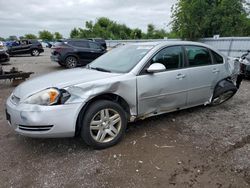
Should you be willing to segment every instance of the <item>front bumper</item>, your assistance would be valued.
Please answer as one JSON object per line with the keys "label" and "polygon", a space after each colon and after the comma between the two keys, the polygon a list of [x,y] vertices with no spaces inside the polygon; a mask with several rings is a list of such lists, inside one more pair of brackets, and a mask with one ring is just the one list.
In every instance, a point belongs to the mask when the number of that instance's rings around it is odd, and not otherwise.
{"label": "front bumper", "polygon": [[13,103],[9,97],[6,103],[6,114],[9,120],[9,123],[14,130],[18,133],[25,136],[34,137],[46,138],[69,137],[73,137],[75,134],[75,128],[78,115],[82,106],[81,103],[68,104],[51,106],[45,106],[25,104],[21,103],[17,105]]}

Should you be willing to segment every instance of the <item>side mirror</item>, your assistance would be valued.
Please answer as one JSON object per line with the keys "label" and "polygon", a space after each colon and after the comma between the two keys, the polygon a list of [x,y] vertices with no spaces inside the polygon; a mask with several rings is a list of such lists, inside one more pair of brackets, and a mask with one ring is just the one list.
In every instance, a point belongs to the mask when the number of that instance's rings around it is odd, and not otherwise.
{"label": "side mirror", "polygon": [[163,64],[159,63],[155,63],[151,65],[150,66],[147,70],[148,73],[153,73],[162,72],[166,70],[166,68]]}

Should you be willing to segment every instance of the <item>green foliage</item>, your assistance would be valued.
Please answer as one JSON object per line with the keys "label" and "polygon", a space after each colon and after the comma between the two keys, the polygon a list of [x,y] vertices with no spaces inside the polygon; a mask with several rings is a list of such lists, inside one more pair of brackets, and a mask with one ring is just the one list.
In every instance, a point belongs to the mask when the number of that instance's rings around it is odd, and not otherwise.
{"label": "green foliage", "polygon": [[39,31],[39,38],[43,40],[52,41],[54,39],[54,35],[50,32],[46,30],[42,30],[44,31]]}
{"label": "green foliage", "polygon": [[150,24],[149,24],[147,33],[143,33],[142,30],[138,29],[139,28],[133,29],[130,28],[124,24],[120,24],[107,18],[103,17],[100,18],[99,17],[95,23],[91,21],[87,21],[85,24],[85,28],[75,28],[71,31],[70,36],[72,38],[97,38],[112,39],[116,40],[121,39],[140,39],[159,38],[163,38],[168,35],[166,33],[163,29],[161,30],[156,30],[154,25]]}
{"label": "green foliage", "polygon": [[78,38],[80,33],[79,29],[75,28],[70,32],[70,38]]}
{"label": "green foliage", "polygon": [[54,34],[54,38],[55,40],[59,40],[63,38],[62,34],[58,33],[60,32],[55,32]]}
{"label": "green foliage", "polygon": [[243,0],[179,0],[175,6],[172,10],[172,30],[180,37],[184,39],[195,40],[204,37],[211,37],[216,34],[218,34],[221,36],[243,36],[250,32],[245,30],[249,22],[247,15],[243,6]]}
{"label": "green foliage", "polygon": [[[23,37],[23,39],[37,39],[37,36],[33,34],[25,34]],[[21,40],[21,37],[20,38]]]}
{"label": "green foliage", "polygon": [[17,36],[10,36],[5,40],[8,41],[13,41],[18,40]]}
{"label": "green foliage", "polygon": [[0,41],[4,41],[6,40],[2,37],[0,37]]}

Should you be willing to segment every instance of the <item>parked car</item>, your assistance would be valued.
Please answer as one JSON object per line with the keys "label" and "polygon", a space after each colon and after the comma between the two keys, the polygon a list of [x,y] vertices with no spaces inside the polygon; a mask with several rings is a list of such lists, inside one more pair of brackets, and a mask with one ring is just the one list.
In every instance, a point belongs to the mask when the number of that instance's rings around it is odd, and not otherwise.
{"label": "parked car", "polygon": [[99,43],[100,45],[106,49],[107,49],[107,45],[105,40],[101,38],[91,38],[88,40],[93,41]]}
{"label": "parked car", "polygon": [[9,43],[7,52],[12,56],[13,55],[27,54],[31,54],[33,56],[39,56],[40,54],[40,53],[44,52],[44,50],[41,43],[36,40],[19,40],[21,41],[16,41],[12,43]]}
{"label": "parked car", "polygon": [[0,41],[0,63],[7,62],[10,60],[9,55],[6,51],[6,46],[5,48],[4,43]]}
{"label": "parked car", "polygon": [[84,141],[89,145],[99,149],[109,147],[119,142],[122,138],[125,132],[127,122],[132,122],[139,119],[144,119],[148,117],[201,105],[218,105],[228,100],[235,94],[237,90],[230,78],[232,72],[226,58],[218,51],[206,45],[200,43],[186,42],[164,42],[162,43],[141,43],[126,45],[115,49],[108,52],[90,64],[85,68],[81,68],[70,70],[66,70],[35,78],[24,83],[16,88],[7,100],[6,108],[7,119],[15,131],[23,135],[34,137],[71,137],[80,134]]}
{"label": "parked car", "polygon": [[0,63],[7,62],[10,60],[9,55],[6,51],[7,50],[4,50],[0,49]]}
{"label": "parked car", "polygon": [[106,49],[105,49],[98,43],[87,40],[82,40],[68,39],[54,44],[54,47],[52,47],[51,60],[57,62],[58,62],[58,64],[67,68],[74,68],[81,65],[82,66],[86,65],[105,53],[106,53]]}

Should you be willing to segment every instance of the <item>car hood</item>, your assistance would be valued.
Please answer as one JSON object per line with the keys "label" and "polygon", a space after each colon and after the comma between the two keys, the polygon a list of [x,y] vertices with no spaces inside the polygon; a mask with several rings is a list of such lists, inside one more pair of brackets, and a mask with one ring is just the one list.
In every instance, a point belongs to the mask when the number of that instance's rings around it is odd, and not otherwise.
{"label": "car hood", "polygon": [[59,88],[59,89],[82,83],[85,83],[113,77],[118,76],[121,74],[113,73],[109,73],[93,70],[82,68],[78,68],[76,69],[75,69],[60,71],[37,77],[27,81],[18,86],[13,92],[14,95],[22,100],[33,94],[48,88],[53,87]]}

